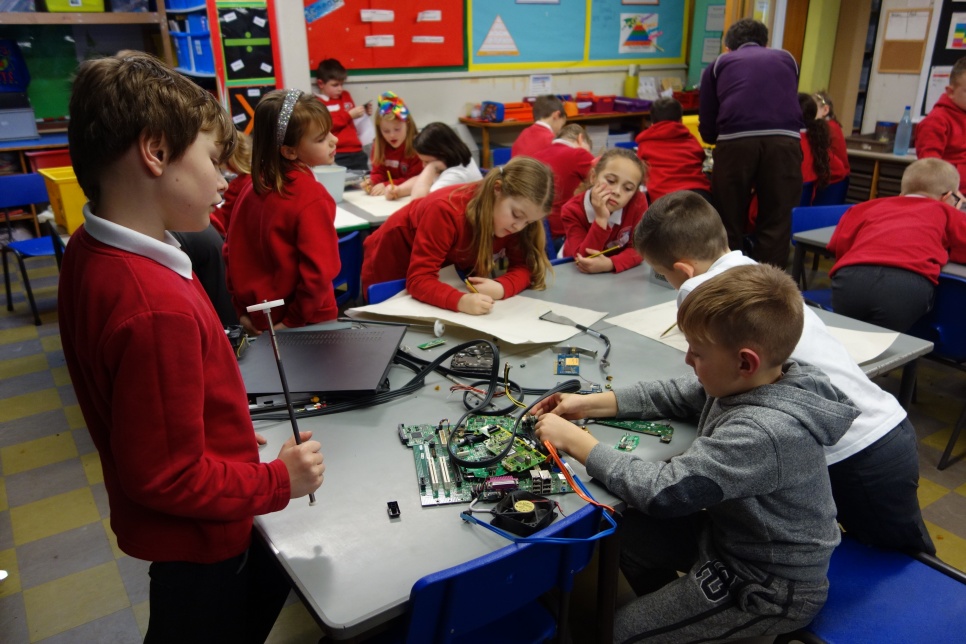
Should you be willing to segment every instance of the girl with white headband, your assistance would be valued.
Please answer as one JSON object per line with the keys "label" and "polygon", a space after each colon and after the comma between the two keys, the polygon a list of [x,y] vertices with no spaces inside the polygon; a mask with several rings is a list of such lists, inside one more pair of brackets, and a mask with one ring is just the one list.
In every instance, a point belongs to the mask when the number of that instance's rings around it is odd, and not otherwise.
{"label": "girl with white headband", "polygon": [[269,328],[264,314],[248,314],[245,307],[266,300],[282,299],[286,304],[272,314],[276,328],[301,326],[336,319],[337,309],[332,282],[340,270],[337,234],[335,228],[335,202],[324,186],[315,179],[312,166],[333,164],[338,140],[331,134],[332,122],[327,108],[310,94],[295,90],[275,90],[261,99],[255,110],[253,133],[252,182],[239,196],[231,218],[224,252],[228,285],[239,318],[248,333],[256,335]]}

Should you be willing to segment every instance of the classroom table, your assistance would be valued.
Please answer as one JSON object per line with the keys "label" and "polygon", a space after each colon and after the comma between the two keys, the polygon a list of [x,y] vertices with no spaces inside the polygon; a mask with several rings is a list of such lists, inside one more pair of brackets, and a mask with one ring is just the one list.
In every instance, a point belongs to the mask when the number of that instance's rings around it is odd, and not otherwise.
{"label": "classroom table", "polygon": [[[454,421],[463,414],[462,396],[449,394],[450,381],[432,373],[419,392],[376,407],[348,413],[299,420],[300,429],[313,431],[326,458],[326,481],[316,494],[318,505],[310,507],[306,498],[294,500],[284,511],[256,517],[256,527],[270,545],[306,606],[333,639],[346,639],[368,632],[404,613],[412,586],[420,577],[473,559],[507,545],[503,538],[458,519],[466,505],[420,506],[412,454],[397,438],[398,424],[438,423],[443,417]],[[556,279],[546,291],[526,291],[527,297],[594,308],[616,314],[667,302],[675,297],[675,291],[648,280],[650,269],[643,265],[617,275],[585,275],[571,263],[555,267]],[[594,326],[605,333],[612,343],[607,372],[592,358],[581,359],[581,375],[594,382],[624,386],[643,379],[669,378],[690,373],[681,351],[606,322],[606,318]],[[554,374],[557,353],[548,345],[508,345],[499,342],[501,361],[511,364],[510,377],[524,387],[549,388],[568,378]],[[617,575],[617,540],[606,539],[601,543],[597,632],[602,641],[611,642],[613,606]],[[660,443],[657,437],[642,435],[636,454],[651,460],[666,459],[685,450],[697,434],[693,423],[671,420],[676,432],[669,444]],[[422,352],[414,347],[433,336],[425,327],[411,327],[402,341],[409,351],[430,359],[462,340],[479,336],[467,328],[450,327],[444,335],[448,344]],[[272,460],[292,430],[287,421],[258,421],[255,428],[269,440],[260,450],[263,460]],[[884,356],[863,367],[867,372],[881,362],[893,364],[917,353],[911,345],[932,345],[903,335]],[[616,499],[572,460],[571,465],[597,499],[612,504]],[[624,431],[591,423],[591,431],[604,443],[617,444]],[[586,504],[574,494],[554,496],[569,514]],[[872,326],[820,311],[823,320],[866,330]],[[569,342],[587,348],[602,348],[599,339],[577,332]],[[395,366],[390,371],[391,386],[398,387],[409,380],[412,372]],[[385,510],[388,501],[399,502],[401,517],[391,521]]]}
{"label": "classroom table", "polygon": [[412,197],[406,197],[392,201],[386,200],[384,196],[371,196],[361,189],[347,187],[344,192],[342,201],[336,205],[341,208],[355,215],[368,222],[369,226],[375,228],[382,224],[393,214],[407,204],[412,201]]}

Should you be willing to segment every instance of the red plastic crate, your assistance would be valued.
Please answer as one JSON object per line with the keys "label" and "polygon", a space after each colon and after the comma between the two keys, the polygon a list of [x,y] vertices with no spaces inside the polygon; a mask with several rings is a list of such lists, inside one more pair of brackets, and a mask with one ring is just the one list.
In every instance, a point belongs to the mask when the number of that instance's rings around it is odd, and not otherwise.
{"label": "red plastic crate", "polygon": [[699,107],[699,90],[689,90],[691,91],[674,92],[673,97],[681,103],[683,109],[695,109]]}
{"label": "red plastic crate", "polygon": [[61,148],[59,149],[32,151],[28,151],[24,153],[28,160],[32,172],[36,172],[41,169],[50,168],[72,166],[68,148]]}
{"label": "red plastic crate", "polygon": [[615,111],[615,95],[610,95],[606,96],[595,96],[593,110],[596,113],[606,113]]}

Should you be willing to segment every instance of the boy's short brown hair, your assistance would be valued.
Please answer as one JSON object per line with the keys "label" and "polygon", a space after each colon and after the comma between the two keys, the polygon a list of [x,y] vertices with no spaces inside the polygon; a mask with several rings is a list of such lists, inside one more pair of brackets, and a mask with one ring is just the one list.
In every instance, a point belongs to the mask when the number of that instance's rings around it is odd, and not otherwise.
{"label": "boy's short brown hair", "polygon": [[557,97],[553,95],[540,95],[535,100],[533,104],[533,118],[536,121],[549,117],[555,112],[560,112],[561,115],[564,115],[564,107],[562,101]]}
{"label": "boy's short brown hair", "polygon": [[557,137],[557,138],[575,142],[577,142],[579,136],[583,136],[589,147],[592,148],[593,146],[590,136],[582,125],[575,123],[570,123],[562,127]]}
{"label": "boy's short brown hair", "polygon": [[936,158],[927,158],[917,160],[909,165],[903,173],[901,181],[901,195],[918,194],[940,199],[946,194],[957,190],[960,183],[960,177],[956,168],[946,161]]}
{"label": "boy's short brown hair", "polygon": [[788,359],[801,337],[804,321],[803,299],[794,282],[784,271],[770,265],[755,264],[732,268],[702,283],[689,294],[678,311],[677,324],[689,340],[725,346],[730,349],[751,348],[759,354],[764,369],[783,364]]}
{"label": "boy's short brown hair", "polygon": [[954,86],[963,80],[963,74],[966,73],[966,57],[960,57],[954,64],[950,73],[949,80],[949,85]]}
{"label": "boy's short brown hair", "polygon": [[321,61],[316,69],[316,78],[326,84],[329,80],[345,81],[347,78],[347,70],[337,59],[329,58]]}
{"label": "boy's short brown hair", "polygon": [[656,124],[660,122],[669,121],[681,122],[683,117],[683,108],[680,102],[672,97],[661,97],[652,103],[650,110],[650,119],[652,124]]}
{"label": "boy's short brown hair", "polygon": [[677,262],[685,259],[705,261],[714,261],[729,251],[726,231],[716,210],[702,196],[690,191],[678,191],[664,196],[654,202],[636,227],[633,236],[635,250],[650,262],[668,270]]}
{"label": "boy's short brown hair", "polygon": [[213,95],[173,70],[161,61],[145,53],[125,50],[112,57],[87,60],[81,63],[74,81],[69,106],[68,144],[72,163],[79,183],[95,212],[100,198],[100,185],[102,173],[127,152],[142,134],[163,137],[170,151],[168,162],[175,161],[182,156],[201,131],[212,132],[222,148],[222,163],[231,155],[236,141],[235,129],[229,117]]}

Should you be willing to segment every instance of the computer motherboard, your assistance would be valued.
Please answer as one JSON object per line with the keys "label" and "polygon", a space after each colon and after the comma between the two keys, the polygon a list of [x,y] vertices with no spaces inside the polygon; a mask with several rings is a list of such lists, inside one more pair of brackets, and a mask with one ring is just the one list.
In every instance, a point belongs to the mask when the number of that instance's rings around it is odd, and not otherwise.
{"label": "computer motherboard", "polygon": [[423,506],[429,506],[472,502],[474,492],[523,490],[540,496],[573,492],[562,473],[552,471],[552,463],[532,440],[520,433],[513,439],[512,432],[516,419],[508,416],[472,416],[452,435],[456,445],[454,451],[460,460],[476,462],[492,459],[503,451],[512,437],[513,443],[508,452],[496,463],[479,467],[461,467],[451,461],[448,445],[451,428],[446,420],[436,425],[399,425],[398,434],[401,442],[412,450],[416,472],[418,491]]}

